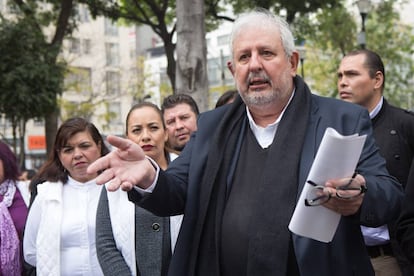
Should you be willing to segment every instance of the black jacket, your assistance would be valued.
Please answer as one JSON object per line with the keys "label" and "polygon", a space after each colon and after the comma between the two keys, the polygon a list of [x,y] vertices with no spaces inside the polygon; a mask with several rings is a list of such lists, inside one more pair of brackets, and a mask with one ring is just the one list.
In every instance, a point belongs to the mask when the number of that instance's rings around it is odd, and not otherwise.
{"label": "black jacket", "polygon": [[[405,187],[406,185],[414,155],[414,113],[392,106],[384,99],[383,105],[379,113],[374,117],[372,121],[374,132],[374,136],[378,145],[381,154],[386,160],[386,166],[390,174],[398,179],[401,184]],[[414,173],[412,173],[410,177],[414,178]],[[409,180],[414,182],[414,179]]]}

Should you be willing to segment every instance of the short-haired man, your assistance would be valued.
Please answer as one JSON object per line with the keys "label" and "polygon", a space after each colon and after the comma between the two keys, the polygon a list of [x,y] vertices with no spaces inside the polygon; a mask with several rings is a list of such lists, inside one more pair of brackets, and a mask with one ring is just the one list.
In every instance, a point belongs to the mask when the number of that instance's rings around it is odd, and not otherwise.
{"label": "short-haired man", "polygon": [[[338,90],[340,98],[346,101],[358,104],[364,107],[369,111],[373,126],[375,138],[381,154],[386,160],[386,166],[390,174],[397,178],[404,188],[407,182],[414,154],[414,118],[413,114],[405,110],[390,105],[383,96],[385,81],[385,72],[383,63],[379,55],[372,51],[364,49],[348,53],[342,60],[338,72]],[[413,265],[408,262],[397,247],[394,238],[395,234],[393,223],[387,226],[386,225],[376,228],[362,227],[365,241],[373,265],[377,275],[402,275],[414,275]],[[400,273],[398,262],[402,268]]]}
{"label": "short-haired man", "polygon": [[168,145],[175,151],[181,152],[184,147],[189,140],[192,133],[197,130],[197,117],[199,114],[199,110],[197,104],[191,96],[187,94],[174,94],[165,98],[162,104],[161,109],[163,114],[164,120],[168,134]]}

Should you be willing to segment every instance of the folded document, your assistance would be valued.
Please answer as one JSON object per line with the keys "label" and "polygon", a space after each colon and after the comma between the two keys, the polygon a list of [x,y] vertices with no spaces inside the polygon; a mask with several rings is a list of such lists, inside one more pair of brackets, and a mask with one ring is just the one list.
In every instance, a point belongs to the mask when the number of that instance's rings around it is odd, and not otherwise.
{"label": "folded document", "polygon": [[[342,135],[332,128],[327,128],[323,137],[319,148],[309,173],[307,179],[322,185],[328,180],[349,177],[353,174],[357,165],[367,135],[360,135],[356,134],[347,136]],[[341,215],[323,206],[305,206],[305,199],[309,189],[314,187],[306,182],[297,204],[289,225],[289,230],[295,234],[317,240],[323,242],[328,242],[332,241],[341,217]]]}

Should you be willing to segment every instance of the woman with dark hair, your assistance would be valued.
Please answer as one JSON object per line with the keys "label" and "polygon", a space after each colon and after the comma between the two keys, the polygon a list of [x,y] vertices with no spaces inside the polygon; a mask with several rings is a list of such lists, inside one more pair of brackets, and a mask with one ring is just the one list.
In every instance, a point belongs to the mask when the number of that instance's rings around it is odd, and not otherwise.
{"label": "woman with dark hair", "polygon": [[[96,222],[97,226],[96,233],[98,258],[105,275],[130,276],[141,276],[166,275],[171,255],[175,245],[181,223],[182,216],[166,217],[158,217],[134,204],[128,200],[128,194],[124,191],[120,190],[113,192],[107,192],[103,189],[99,203]],[[145,102],[134,105],[130,110],[126,119],[126,135],[129,140],[141,146],[147,156],[165,170],[170,162],[177,156],[166,149],[165,144],[168,137],[160,109],[152,103]]]}
{"label": "woman with dark hair", "polygon": [[0,275],[14,276],[18,276],[22,275],[22,243],[24,226],[26,221],[28,211],[27,206],[29,202],[29,195],[27,183],[18,181],[20,173],[16,157],[7,144],[0,141]]}
{"label": "woman with dark hair", "polygon": [[64,122],[58,130],[52,151],[48,159],[39,171],[38,178],[45,181],[37,186],[37,195],[30,209],[26,225],[24,240],[24,258],[27,263],[35,267],[37,275],[99,275],[103,274],[97,259],[95,243],[95,224],[98,201],[102,186],[96,185],[95,180],[98,174],[87,174],[87,166],[109,152],[97,128],[91,123],[81,118],[72,118]]}

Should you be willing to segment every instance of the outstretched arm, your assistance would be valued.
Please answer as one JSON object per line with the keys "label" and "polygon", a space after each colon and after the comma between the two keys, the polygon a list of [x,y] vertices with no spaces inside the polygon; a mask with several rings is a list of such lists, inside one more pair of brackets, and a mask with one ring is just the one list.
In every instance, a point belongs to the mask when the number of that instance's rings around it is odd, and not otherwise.
{"label": "outstretched arm", "polygon": [[103,184],[107,182],[111,182],[107,186],[107,191],[114,191],[120,188],[125,191],[130,191],[135,186],[145,189],[149,187],[155,180],[156,176],[156,170],[149,160],[146,158],[144,153],[140,146],[129,140],[115,136],[108,136],[107,141],[117,149],[113,151],[105,156],[98,159],[88,167],[88,173],[102,172],[96,179],[97,184]]}

